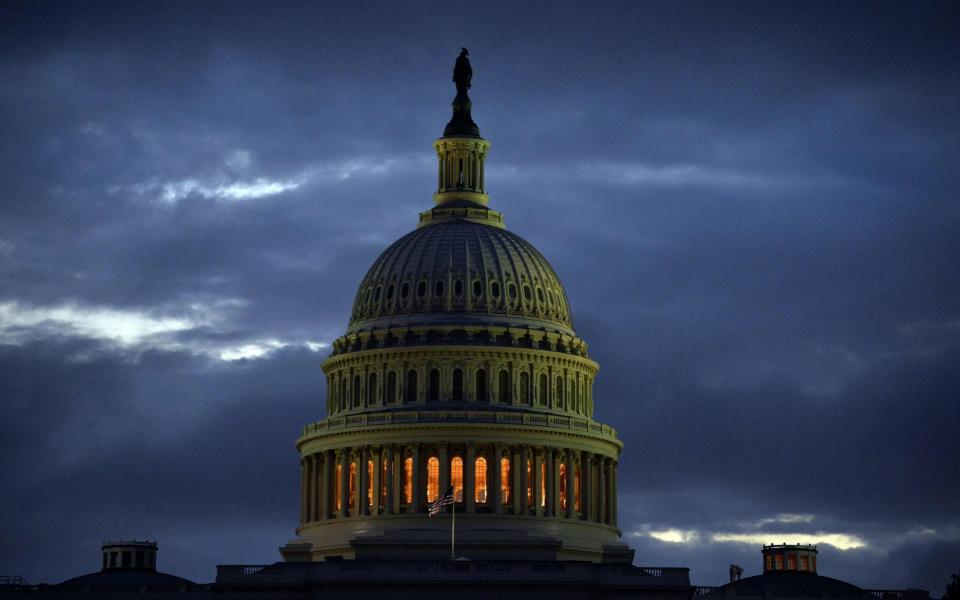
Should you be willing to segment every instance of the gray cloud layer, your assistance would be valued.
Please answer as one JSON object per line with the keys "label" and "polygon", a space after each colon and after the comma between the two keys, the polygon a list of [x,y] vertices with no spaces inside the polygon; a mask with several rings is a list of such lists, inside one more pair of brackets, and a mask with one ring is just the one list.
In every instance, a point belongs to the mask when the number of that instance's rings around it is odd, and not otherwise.
{"label": "gray cloud layer", "polygon": [[568,288],[578,329],[603,369],[596,392],[599,418],[618,427],[627,446],[622,463],[623,528],[641,563],[690,565],[695,583],[721,583],[731,561],[759,571],[759,542],[718,541],[717,535],[842,535],[863,545],[842,551],[822,543],[821,571],[864,586],[927,587],[937,596],[960,559],[957,505],[960,300],[958,177],[958,15],[953,5],[606,4],[593,11],[572,3],[491,5],[470,16],[432,7],[267,5],[6,3],[0,14],[0,389],[0,463],[5,474],[0,525],[0,570],[52,582],[96,568],[99,541],[122,536],[159,537],[162,569],[207,582],[216,563],[273,561],[295,525],[297,473],[293,440],[302,424],[321,416],[323,347],[345,327],[355,286],[381,249],[412,226],[433,192],[432,142],[449,116],[451,61],[462,44],[474,57],[474,115],[494,147],[488,164],[493,203],[553,264]]}

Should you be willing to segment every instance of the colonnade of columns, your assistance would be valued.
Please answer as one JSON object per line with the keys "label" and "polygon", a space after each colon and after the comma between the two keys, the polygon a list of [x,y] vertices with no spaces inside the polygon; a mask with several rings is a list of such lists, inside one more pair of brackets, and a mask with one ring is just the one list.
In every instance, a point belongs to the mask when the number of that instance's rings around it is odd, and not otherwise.
{"label": "colonnade of columns", "polygon": [[584,450],[548,446],[462,443],[432,443],[366,445],[324,451],[303,456],[301,460],[301,524],[332,519],[385,515],[426,513],[428,503],[452,488],[459,512],[528,515],[582,520],[617,526],[617,496],[616,459]]}

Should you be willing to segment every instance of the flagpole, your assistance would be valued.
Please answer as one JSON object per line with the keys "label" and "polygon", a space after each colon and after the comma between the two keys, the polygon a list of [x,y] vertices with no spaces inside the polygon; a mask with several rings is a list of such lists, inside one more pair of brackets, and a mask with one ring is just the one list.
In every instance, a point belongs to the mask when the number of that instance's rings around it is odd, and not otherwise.
{"label": "flagpole", "polygon": [[456,498],[454,495],[454,500],[451,506],[452,513],[451,526],[451,560],[455,560],[455,525],[456,503]]}

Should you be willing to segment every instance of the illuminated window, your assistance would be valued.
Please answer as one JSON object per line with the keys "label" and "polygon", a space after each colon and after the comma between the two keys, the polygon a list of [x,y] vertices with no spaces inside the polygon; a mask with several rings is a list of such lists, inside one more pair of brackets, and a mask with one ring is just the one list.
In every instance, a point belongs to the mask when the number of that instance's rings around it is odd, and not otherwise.
{"label": "illuminated window", "polygon": [[408,457],[404,461],[404,502],[410,505],[413,501],[413,459]]}
{"label": "illuminated window", "polygon": [[435,457],[429,457],[427,465],[427,501],[432,502],[439,496],[439,460]]}
{"label": "illuminated window", "polygon": [[565,510],[567,507],[567,473],[566,464],[561,463],[559,469],[559,486],[560,504],[560,508]]}
{"label": "illuminated window", "polygon": [[482,457],[478,457],[475,461],[475,502],[480,503],[487,503],[487,463],[486,459]]}
{"label": "illuminated window", "polygon": [[541,475],[540,478],[541,485],[540,486],[540,507],[543,508],[546,506],[546,463],[541,463],[540,468]]}
{"label": "illuminated window", "polygon": [[816,556],[812,556],[811,559],[811,569],[812,571],[816,571]]}
{"label": "illuminated window", "polygon": [[440,372],[437,368],[430,370],[428,399],[432,402],[436,402],[440,400]]}
{"label": "illuminated window", "polygon": [[800,557],[800,570],[804,571],[808,571],[809,569],[809,564],[808,557],[804,555]]}
{"label": "illuminated window", "polygon": [[783,559],[782,555],[778,554],[777,553],[774,557],[775,570],[782,570],[783,568]]}
{"label": "illuminated window", "polygon": [[532,459],[527,459],[526,464],[526,470],[527,486],[526,490],[527,498],[527,506],[534,506],[533,493],[533,478],[532,480],[533,472],[533,463]]}
{"label": "illuminated window", "polygon": [[374,491],[373,484],[374,468],[374,464],[372,460],[368,460],[367,469],[368,473],[367,482],[367,498],[368,506],[375,507],[373,495]]}
{"label": "illuminated window", "polygon": [[454,369],[452,375],[452,400],[456,402],[463,401],[463,371],[460,369]]}
{"label": "illuminated window", "polygon": [[337,463],[335,471],[334,485],[333,494],[335,498],[335,502],[336,510],[338,511],[342,510],[342,506],[340,490],[342,478],[342,465]]}
{"label": "illuminated window", "polygon": [[581,478],[580,465],[576,464],[574,470],[574,511],[581,511]]}
{"label": "illuminated window", "polygon": [[454,491],[454,497],[456,502],[463,502],[463,477],[464,473],[463,468],[463,461],[461,457],[456,456],[451,459],[451,481]]}
{"label": "illuminated window", "polygon": [[772,570],[772,556],[768,554],[765,558],[766,562],[765,561],[766,566],[766,570],[768,571]]}
{"label": "illuminated window", "polygon": [[790,553],[787,557],[787,568],[790,570],[796,570],[797,568],[796,555]]}
{"label": "illuminated window", "polygon": [[356,462],[351,462],[349,466],[349,479],[348,483],[349,489],[349,497],[348,504],[351,508],[355,506],[356,494]]}
{"label": "illuminated window", "polygon": [[504,456],[500,462],[500,477],[501,479],[500,500],[502,504],[506,504],[510,502],[511,498],[510,497],[511,488],[510,481],[510,460]]}

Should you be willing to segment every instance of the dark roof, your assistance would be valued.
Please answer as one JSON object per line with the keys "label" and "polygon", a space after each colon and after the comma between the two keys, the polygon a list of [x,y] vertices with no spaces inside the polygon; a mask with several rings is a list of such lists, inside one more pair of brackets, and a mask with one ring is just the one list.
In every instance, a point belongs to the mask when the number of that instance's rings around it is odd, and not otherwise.
{"label": "dark roof", "polygon": [[186,579],[173,575],[155,571],[150,569],[123,568],[125,569],[110,569],[82,575],[65,581],[58,585],[65,586],[84,586],[117,585],[196,585],[195,583]]}
{"label": "dark roof", "polygon": [[745,578],[722,586],[724,588],[732,588],[737,591],[762,590],[778,593],[786,593],[797,596],[819,596],[826,592],[831,596],[854,596],[867,595],[866,591],[850,583],[808,572],[792,571],[773,571],[764,574]]}

